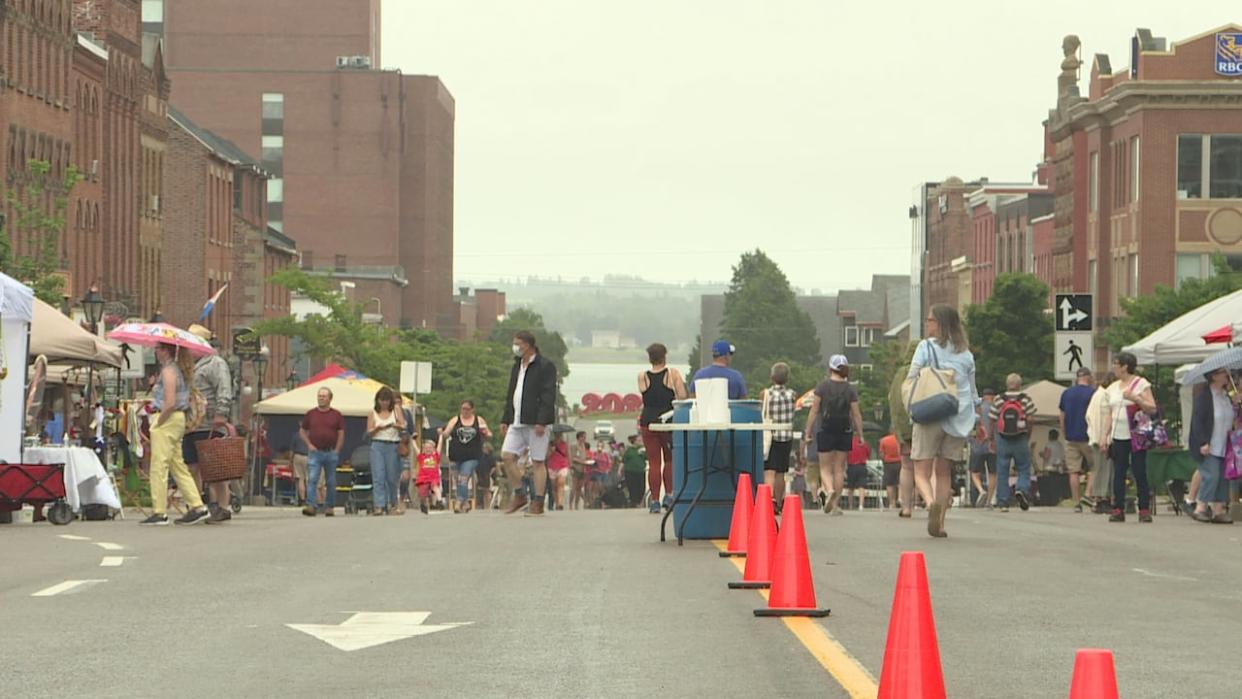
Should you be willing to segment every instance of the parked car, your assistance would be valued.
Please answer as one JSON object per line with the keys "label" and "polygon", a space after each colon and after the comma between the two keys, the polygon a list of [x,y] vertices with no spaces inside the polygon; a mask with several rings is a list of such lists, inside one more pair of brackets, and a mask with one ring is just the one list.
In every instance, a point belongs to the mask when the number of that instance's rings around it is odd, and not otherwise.
{"label": "parked car", "polygon": [[603,420],[595,422],[594,433],[595,440],[611,440],[615,435],[615,429],[612,421]]}

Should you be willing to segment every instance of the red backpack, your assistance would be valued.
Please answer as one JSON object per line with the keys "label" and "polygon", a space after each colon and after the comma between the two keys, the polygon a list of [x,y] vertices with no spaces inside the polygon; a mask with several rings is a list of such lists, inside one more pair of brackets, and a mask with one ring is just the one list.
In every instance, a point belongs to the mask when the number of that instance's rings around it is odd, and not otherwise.
{"label": "red backpack", "polygon": [[1006,396],[1000,407],[997,420],[997,430],[1000,435],[1007,437],[1014,437],[1022,435],[1028,431],[1028,423],[1026,411],[1023,401],[1024,395],[1020,393],[1012,396]]}

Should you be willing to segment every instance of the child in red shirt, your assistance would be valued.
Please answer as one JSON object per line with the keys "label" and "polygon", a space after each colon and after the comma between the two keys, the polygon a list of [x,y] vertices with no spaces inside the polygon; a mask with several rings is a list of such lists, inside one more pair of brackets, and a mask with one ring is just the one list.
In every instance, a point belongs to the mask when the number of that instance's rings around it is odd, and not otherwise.
{"label": "child in red shirt", "polygon": [[425,514],[429,514],[433,489],[438,489],[440,485],[441,471],[440,465],[441,461],[440,455],[436,450],[436,444],[431,440],[424,440],[421,453],[417,457],[418,468],[415,481],[420,503],[420,511]]}
{"label": "child in red shirt", "polygon": [[[870,446],[858,435],[854,435],[851,448],[847,455],[846,507],[850,509],[861,509],[865,495],[867,476],[867,463],[871,455]],[[858,489],[863,492],[856,495]]]}

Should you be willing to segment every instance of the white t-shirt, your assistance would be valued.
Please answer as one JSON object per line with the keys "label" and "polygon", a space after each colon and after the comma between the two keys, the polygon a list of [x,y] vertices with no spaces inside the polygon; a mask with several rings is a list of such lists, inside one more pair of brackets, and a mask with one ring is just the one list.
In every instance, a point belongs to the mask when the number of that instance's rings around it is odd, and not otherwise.
{"label": "white t-shirt", "polygon": [[[514,414],[514,421],[512,426],[517,427],[523,425],[521,418],[522,402],[524,391],[524,382],[526,373],[529,363],[524,361],[521,363],[516,385],[513,396]],[[531,357],[532,363],[534,357]]]}
{"label": "white t-shirt", "polygon": [[1142,377],[1132,377],[1124,384],[1120,381],[1114,382],[1107,390],[1107,398],[1109,407],[1112,413],[1112,422],[1111,439],[1116,440],[1130,440],[1129,415],[1128,407],[1135,404],[1122,396],[1126,390],[1130,390],[1135,394],[1140,395],[1150,387],[1150,383]]}

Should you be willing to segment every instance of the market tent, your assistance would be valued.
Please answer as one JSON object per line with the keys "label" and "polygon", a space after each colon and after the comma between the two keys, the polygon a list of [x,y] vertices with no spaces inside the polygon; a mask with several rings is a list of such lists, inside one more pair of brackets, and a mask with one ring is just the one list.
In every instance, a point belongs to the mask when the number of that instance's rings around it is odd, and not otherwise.
{"label": "market tent", "polygon": [[339,364],[334,363],[330,363],[322,370],[300,385],[306,386],[318,383],[329,378],[362,379],[368,378],[356,371],[347,369]]}
{"label": "market tent", "polygon": [[0,460],[20,464],[23,432],[25,421],[25,400],[28,328],[33,318],[33,293],[31,289],[0,272]]}
{"label": "market tent", "polygon": [[314,384],[304,385],[258,403],[253,407],[257,413],[265,415],[302,415],[317,405],[317,395],[321,388],[329,388],[333,394],[332,407],[347,417],[367,417],[373,409],[375,394],[380,384],[369,379],[361,380],[338,378],[329,378]]}
{"label": "market tent", "polygon": [[33,302],[33,320],[31,326],[29,352],[31,356],[46,356],[49,362],[54,364],[77,363],[97,363],[119,368],[123,361],[121,349],[96,337],[50,305],[36,298]]}
{"label": "market tent", "polygon": [[1222,349],[1225,345],[1205,343],[1203,337],[1227,324],[1235,324],[1235,333],[1242,328],[1235,320],[1242,317],[1242,291],[1238,291],[1207,303],[1177,318],[1134,344],[1124,347],[1123,350],[1134,354],[1140,364],[1172,366],[1201,361]]}
{"label": "market tent", "polygon": [[1025,388],[1024,392],[1031,398],[1037,410],[1033,421],[1059,423],[1060,400],[1062,393],[1067,389],[1063,385],[1047,380],[1042,380]]}

